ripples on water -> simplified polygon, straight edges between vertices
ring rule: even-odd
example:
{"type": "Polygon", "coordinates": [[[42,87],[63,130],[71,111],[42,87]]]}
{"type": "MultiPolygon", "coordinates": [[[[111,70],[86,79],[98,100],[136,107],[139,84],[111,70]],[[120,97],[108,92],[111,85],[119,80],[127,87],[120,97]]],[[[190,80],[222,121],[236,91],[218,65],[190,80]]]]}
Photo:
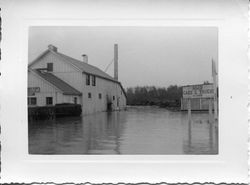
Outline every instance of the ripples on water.
{"type": "Polygon", "coordinates": [[[32,154],[218,154],[218,124],[214,123],[210,124],[208,120],[208,113],[192,113],[192,122],[188,122],[188,117],[186,112],[172,112],[165,109],[150,107],[130,107],[127,111],[113,112],[103,112],[78,118],[62,118],[54,120],[37,121],[29,122],[29,153],[32,154]]]}

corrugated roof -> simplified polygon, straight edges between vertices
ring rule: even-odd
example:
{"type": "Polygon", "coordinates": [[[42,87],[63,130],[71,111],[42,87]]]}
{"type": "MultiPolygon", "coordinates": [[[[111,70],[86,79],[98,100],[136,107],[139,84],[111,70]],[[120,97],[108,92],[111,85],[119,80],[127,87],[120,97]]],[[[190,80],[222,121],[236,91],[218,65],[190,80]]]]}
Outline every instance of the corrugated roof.
{"type": "Polygon", "coordinates": [[[72,64],[82,70],[83,72],[91,74],[108,79],[114,81],[118,81],[116,80],[112,77],[103,71],[96,67],[79,60],[75,59],[61,53],[57,52],[53,52],[54,54],[58,56],[65,61],[68,62],[72,63],[72,64]]]}
{"type": "Polygon", "coordinates": [[[74,88],[64,81],[57,77],[51,73],[47,72],[42,72],[38,70],[35,70],[36,73],[41,77],[59,89],[64,93],[62,94],[69,95],[81,95],[81,92],[80,92],[74,88]]]}

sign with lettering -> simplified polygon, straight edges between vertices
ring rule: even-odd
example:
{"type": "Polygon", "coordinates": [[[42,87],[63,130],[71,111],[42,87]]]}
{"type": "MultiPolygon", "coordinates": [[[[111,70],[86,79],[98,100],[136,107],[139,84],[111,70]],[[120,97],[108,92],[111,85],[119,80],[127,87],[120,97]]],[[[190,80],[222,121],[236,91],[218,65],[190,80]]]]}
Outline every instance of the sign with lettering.
{"type": "Polygon", "coordinates": [[[28,96],[34,96],[36,92],[37,93],[40,92],[40,87],[28,87],[28,96]]]}
{"type": "Polygon", "coordinates": [[[212,98],[214,95],[214,91],[213,84],[204,84],[202,85],[195,85],[187,86],[183,87],[183,98],[212,98]]]}

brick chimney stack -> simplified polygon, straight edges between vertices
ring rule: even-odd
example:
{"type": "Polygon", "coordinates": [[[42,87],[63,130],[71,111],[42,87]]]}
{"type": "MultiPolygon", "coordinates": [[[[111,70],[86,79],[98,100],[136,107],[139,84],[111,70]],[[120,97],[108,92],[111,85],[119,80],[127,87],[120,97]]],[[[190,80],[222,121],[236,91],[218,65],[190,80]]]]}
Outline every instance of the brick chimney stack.
{"type": "Polygon", "coordinates": [[[85,54],[82,55],[83,59],[83,62],[88,63],[88,56],[85,54]]]}
{"type": "Polygon", "coordinates": [[[48,49],[52,51],[57,52],[57,47],[54,46],[50,44],[49,46],[48,44],[48,49]]]}

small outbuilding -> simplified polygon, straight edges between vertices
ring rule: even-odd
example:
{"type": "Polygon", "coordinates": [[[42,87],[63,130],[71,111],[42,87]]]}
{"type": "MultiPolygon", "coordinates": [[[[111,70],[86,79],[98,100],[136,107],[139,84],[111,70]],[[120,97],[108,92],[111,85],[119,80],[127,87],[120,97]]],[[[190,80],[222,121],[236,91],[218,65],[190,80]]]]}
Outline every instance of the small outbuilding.
{"type": "Polygon", "coordinates": [[[28,71],[28,105],[31,106],[53,106],[57,104],[68,103],[78,104],[81,102],[82,94],[82,93],[65,82],[51,73],[48,72],[44,70],[30,69],[28,71]]]}

